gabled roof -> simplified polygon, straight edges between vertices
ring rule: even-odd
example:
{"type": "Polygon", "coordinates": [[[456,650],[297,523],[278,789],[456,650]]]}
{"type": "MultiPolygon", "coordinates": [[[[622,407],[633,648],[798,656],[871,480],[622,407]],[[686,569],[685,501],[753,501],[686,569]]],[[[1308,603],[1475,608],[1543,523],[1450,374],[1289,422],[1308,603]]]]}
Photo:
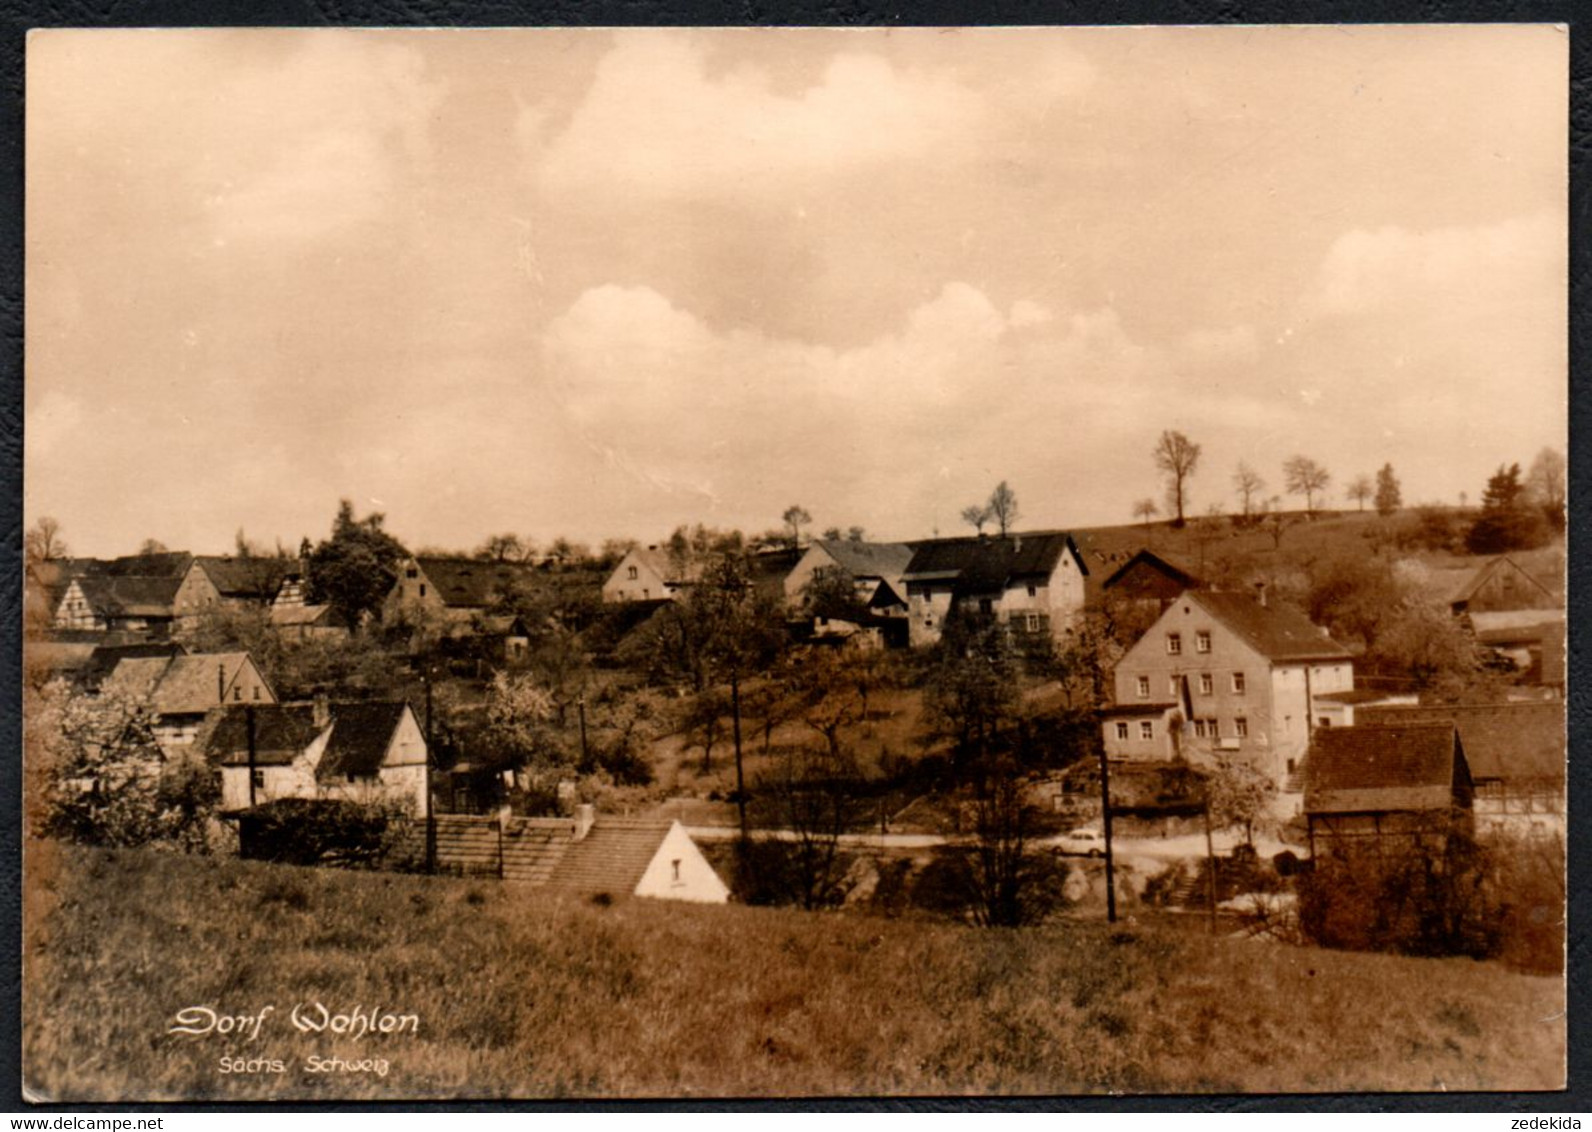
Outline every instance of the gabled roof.
{"type": "Polygon", "coordinates": [[[251,661],[247,652],[137,657],[120,660],[101,686],[104,692],[149,698],[153,708],[161,714],[202,714],[221,703],[223,694],[236,681],[243,666],[251,661]]]}
{"type": "Polygon", "coordinates": [[[388,749],[409,706],[403,701],[371,701],[333,704],[330,708],[332,733],[316,770],[317,779],[324,780],[348,776],[373,777],[379,772],[388,749]]]}
{"type": "Polygon", "coordinates": [[[78,674],[86,686],[97,687],[106,680],[123,660],[158,658],[168,658],[185,655],[187,651],[182,644],[171,641],[148,641],[144,642],[114,644],[106,643],[97,645],[78,674]]]}
{"type": "Polygon", "coordinates": [[[847,540],[817,539],[812,544],[830,556],[840,567],[855,578],[867,578],[898,579],[905,573],[913,555],[914,546],[904,543],[883,543],[847,540]]]}
{"type": "Polygon", "coordinates": [[[1527,701],[1495,704],[1391,705],[1357,709],[1356,721],[1371,726],[1444,724],[1457,727],[1472,774],[1476,780],[1564,782],[1567,746],[1565,705],[1560,701],[1527,701]]]}
{"type": "Polygon", "coordinates": [[[616,896],[631,894],[639,884],[647,868],[674,824],[672,820],[623,818],[602,816],[598,818],[584,837],[572,843],[552,872],[548,882],[550,887],[584,893],[606,892],[616,896]]]}
{"type": "Polygon", "coordinates": [[[90,564],[83,573],[93,576],[162,578],[180,580],[186,574],[193,560],[193,555],[186,552],[162,552],[156,554],[124,556],[109,560],[88,560],[90,564]]]}
{"type": "Polygon", "coordinates": [[[267,704],[258,706],[230,705],[223,709],[205,745],[206,759],[212,763],[227,766],[247,766],[249,761],[247,719],[252,710],[255,720],[255,764],[262,766],[289,764],[309,746],[324,728],[314,726],[314,706],[307,704],[267,704]]]}
{"type": "Polygon", "coordinates": [[[86,599],[95,610],[106,616],[119,617],[170,617],[174,615],[175,599],[182,580],[181,576],[119,575],[85,575],[75,579],[86,599]]]}
{"type": "Polygon", "coordinates": [[[1264,605],[1246,595],[1221,591],[1200,590],[1187,592],[1181,600],[1196,603],[1263,656],[1275,661],[1322,660],[1352,659],[1352,654],[1302,614],[1283,606],[1264,605]]]}
{"type": "Polygon", "coordinates": [[[1478,566],[1440,567],[1429,568],[1429,588],[1447,604],[1456,605],[1470,601],[1485,584],[1498,573],[1507,571],[1520,579],[1541,598],[1552,599],[1552,592],[1505,554],[1490,559],[1478,566]]]}
{"type": "Polygon", "coordinates": [[[659,546],[634,547],[627,555],[648,568],[667,584],[672,585],[688,584],[699,579],[702,572],[701,562],[692,560],[678,566],[668,550],[659,546]]]}
{"type": "Polygon", "coordinates": [[[1203,584],[1199,578],[1167,557],[1156,553],[1146,548],[1138,551],[1113,571],[1101,584],[1101,589],[1108,590],[1120,583],[1128,572],[1142,565],[1163,573],[1187,589],[1200,588],[1203,584]]]}
{"type": "Polygon", "coordinates": [[[908,581],[953,580],[959,593],[985,593],[1003,590],[1019,579],[1051,576],[1066,553],[1078,553],[1070,535],[1065,532],[1040,532],[997,536],[929,540],[916,544],[903,577],[908,581]]]}
{"type": "Polygon", "coordinates": [[[303,574],[303,565],[300,560],[270,557],[196,556],[194,560],[203,570],[220,595],[226,597],[268,602],[275,596],[284,579],[291,575],[303,574]]]}
{"type": "Polygon", "coordinates": [[[281,627],[300,627],[305,626],[328,627],[343,627],[343,622],[335,613],[329,604],[286,604],[271,606],[268,616],[272,624],[281,627]]]}
{"type": "Polygon", "coordinates": [[[1376,813],[1445,810],[1456,804],[1456,794],[1469,795],[1470,776],[1460,738],[1452,724],[1424,724],[1407,726],[1329,728],[1317,731],[1305,760],[1305,813],[1376,813]]]}
{"type": "Polygon", "coordinates": [[[534,564],[455,557],[417,557],[415,561],[445,605],[458,608],[483,609],[494,605],[516,589],[530,585],[537,576],[534,564]]]}

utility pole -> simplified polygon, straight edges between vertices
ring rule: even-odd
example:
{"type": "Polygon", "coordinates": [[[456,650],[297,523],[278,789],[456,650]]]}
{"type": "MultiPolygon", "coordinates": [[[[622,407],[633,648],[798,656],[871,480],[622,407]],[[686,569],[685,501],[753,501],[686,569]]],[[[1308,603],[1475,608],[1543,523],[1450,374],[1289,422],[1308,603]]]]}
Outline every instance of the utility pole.
{"type": "Polygon", "coordinates": [[[743,766],[740,702],[739,695],[739,674],[737,668],[731,667],[730,680],[732,699],[732,721],[737,783],[736,791],[739,814],[740,835],[743,844],[749,836],[743,766]]]}
{"type": "Polygon", "coordinates": [[[1209,905],[1210,928],[1213,935],[1217,934],[1217,906],[1216,861],[1214,852],[1209,795],[1209,785],[1207,782],[1207,794],[1204,807],[1204,822],[1207,845],[1207,894],[1209,905]]]}
{"type": "Polygon", "coordinates": [[[250,811],[256,806],[256,788],[255,783],[257,752],[255,707],[251,704],[245,707],[245,718],[248,778],[248,801],[250,811]]]}
{"type": "Polygon", "coordinates": [[[589,767],[589,762],[585,698],[582,694],[577,701],[579,725],[581,760],[582,767],[589,767]]]}
{"type": "Polygon", "coordinates": [[[426,746],[424,796],[425,838],[425,870],[428,875],[436,873],[436,829],[432,798],[433,742],[434,737],[433,718],[433,702],[431,669],[428,663],[424,675],[426,730],[425,740],[426,746]]]}
{"type": "Polygon", "coordinates": [[[1109,776],[1109,760],[1102,744],[1099,758],[1100,768],[1103,835],[1105,842],[1105,869],[1108,923],[1115,923],[1117,918],[1114,879],[1114,866],[1109,776]]]}

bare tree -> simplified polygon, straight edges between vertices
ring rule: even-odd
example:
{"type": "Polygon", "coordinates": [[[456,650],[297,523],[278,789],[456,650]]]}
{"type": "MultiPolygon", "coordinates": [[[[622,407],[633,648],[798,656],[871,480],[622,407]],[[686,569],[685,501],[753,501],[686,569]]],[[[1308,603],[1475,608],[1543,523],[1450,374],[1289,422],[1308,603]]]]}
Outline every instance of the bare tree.
{"type": "Polygon", "coordinates": [[[1345,492],[1346,498],[1355,501],[1358,505],[1358,511],[1364,511],[1366,502],[1374,497],[1375,491],[1371,478],[1366,475],[1360,475],[1354,479],[1345,492]]]}
{"type": "Polygon", "coordinates": [[[1314,518],[1316,497],[1325,491],[1331,478],[1327,470],[1311,458],[1296,454],[1285,462],[1284,467],[1286,489],[1289,493],[1305,496],[1307,517],[1314,518]]]}
{"type": "Polygon", "coordinates": [[[1175,511],[1174,527],[1182,528],[1185,524],[1186,482],[1195,472],[1201,452],[1201,446],[1192,442],[1178,430],[1164,430],[1153,452],[1157,468],[1167,476],[1167,500],[1170,510],[1175,511]]]}
{"type": "Polygon", "coordinates": [[[800,544],[801,527],[812,522],[812,516],[806,509],[799,505],[792,505],[782,514],[782,519],[789,534],[791,548],[798,548],[800,544]]]}
{"type": "Polygon", "coordinates": [[[987,504],[974,504],[964,508],[960,514],[960,518],[965,522],[975,527],[976,531],[981,535],[985,525],[990,522],[993,516],[987,504]]]}
{"type": "Polygon", "coordinates": [[[1134,504],[1133,511],[1134,516],[1142,521],[1147,530],[1153,518],[1160,512],[1153,499],[1147,497],[1139,500],[1134,504]]]}
{"type": "Polygon", "coordinates": [[[1242,514],[1245,520],[1251,520],[1255,514],[1255,500],[1266,487],[1265,480],[1245,462],[1240,462],[1233,475],[1232,482],[1242,500],[1242,514]]]}
{"type": "Polygon", "coordinates": [[[1002,538],[1015,526],[1020,513],[1015,493],[1004,479],[994,488],[987,505],[990,515],[998,525],[1002,538]]]}
{"type": "Polygon", "coordinates": [[[861,526],[853,525],[848,527],[847,532],[847,539],[852,542],[861,542],[865,541],[865,529],[861,526]]]}
{"type": "Polygon", "coordinates": [[[170,548],[155,538],[146,538],[140,545],[137,553],[141,556],[147,556],[168,553],[170,548]]]}
{"type": "Polygon", "coordinates": [[[1528,489],[1555,530],[1563,530],[1565,522],[1566,484],[1566,464],[1564,456],[1555,449],[1544,447],[1535,457],[1527,474],[1528,489]]]}
{"type": "Polygon", "coordinates": [[[23,544],[25,560],[30,564],[66,557],[70,552],[61,534],[60,524],[53,517],[41,516],[24,536],[23,544]]]}
{"type": "Polygon", "coordinates": [[[534,544],[529,540],[512,533],[503,533],[488,537],[474,552],[474,557],[485,560],[501,562],[528,562],[534,553],[534,544]]]}

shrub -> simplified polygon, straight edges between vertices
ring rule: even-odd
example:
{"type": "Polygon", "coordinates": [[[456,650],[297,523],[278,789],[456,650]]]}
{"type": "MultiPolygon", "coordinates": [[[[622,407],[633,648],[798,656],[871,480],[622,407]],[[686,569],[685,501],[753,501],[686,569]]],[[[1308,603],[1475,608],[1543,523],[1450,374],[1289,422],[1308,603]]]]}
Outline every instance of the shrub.
{"type": "Polygon", "coordinates": [[[348,800],[284,798],[261,805],[240,816],[240,841],[242,856],[297,865],[331,864],[372,867],[382,862],[395,848],[407,825],[402,810],[387,803],[362,803],[348,800]]]}

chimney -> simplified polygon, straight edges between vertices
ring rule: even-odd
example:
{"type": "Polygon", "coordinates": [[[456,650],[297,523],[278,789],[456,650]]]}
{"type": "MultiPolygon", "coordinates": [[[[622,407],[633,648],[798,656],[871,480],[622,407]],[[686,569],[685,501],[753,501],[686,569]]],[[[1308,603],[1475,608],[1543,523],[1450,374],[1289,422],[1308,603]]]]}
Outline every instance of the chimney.
{"type": "Polygon", "coordinates": [[[324,729],[330,722],[330,708],[328,698],[324,691],[319,690],[314,693],[312,701],[312,722],[317,731],[324,729]]]}
{"type": "Polygon", "coordinates": [[[575,807],[573,835],[573,840],[580,841],[586,836],[594,824],[595,820],[595,806],[590,803],[581,803],[575,807]]]}

